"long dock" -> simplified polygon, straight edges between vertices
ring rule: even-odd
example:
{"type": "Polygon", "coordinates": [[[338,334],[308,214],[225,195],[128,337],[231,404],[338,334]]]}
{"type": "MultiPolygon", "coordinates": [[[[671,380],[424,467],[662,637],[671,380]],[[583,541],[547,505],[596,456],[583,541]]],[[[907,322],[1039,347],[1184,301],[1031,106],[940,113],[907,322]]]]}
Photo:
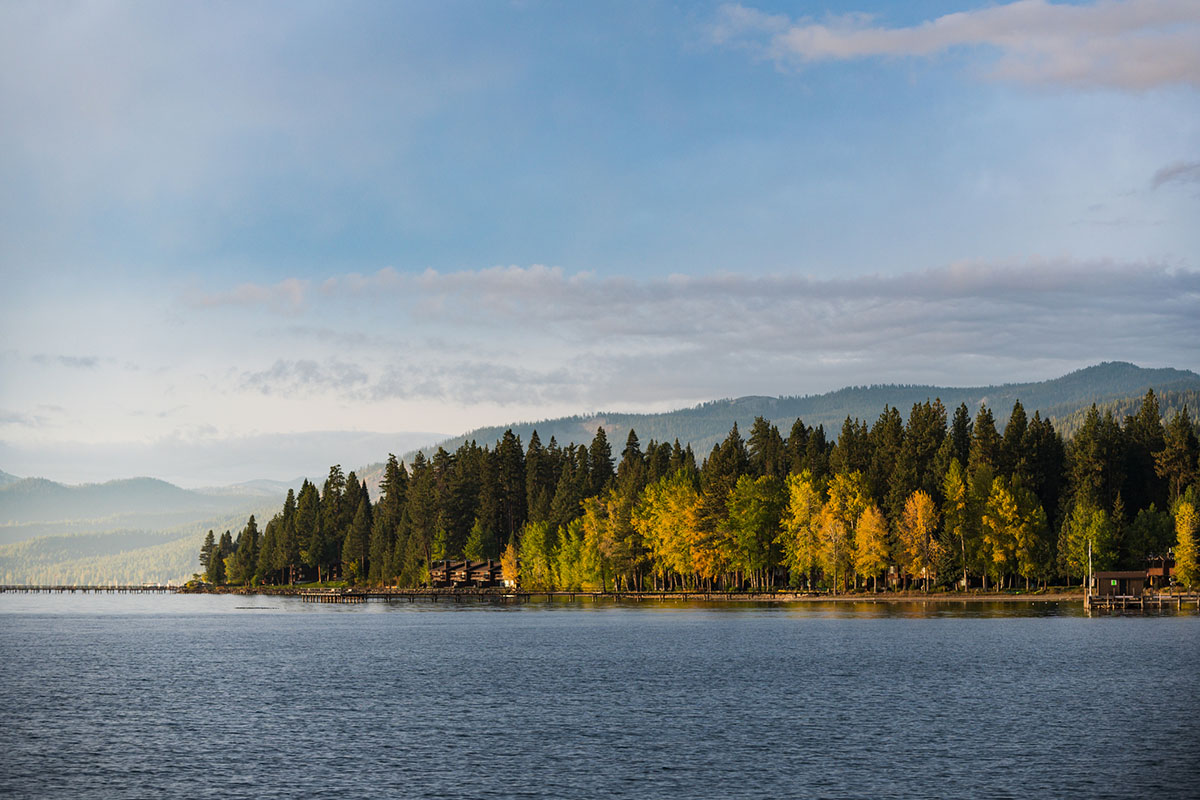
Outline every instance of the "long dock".
{"type": "Polygon", "coordinates": [[[0,593],[173,593],[179,591],[179,586],[152,584],[122,585],[0,585],[0,593]]]}
{"type": "Polygon", "coordinates": [[[1093,595],[1084,597],[1084,608],[1088,611],[1138,611],[1142,612],[1155,611],[1160,612],[1173,609],[1179,611],[1195,606],[1200,612],[1200,593],[1184,594],[1109,595],[1093,595]]]}

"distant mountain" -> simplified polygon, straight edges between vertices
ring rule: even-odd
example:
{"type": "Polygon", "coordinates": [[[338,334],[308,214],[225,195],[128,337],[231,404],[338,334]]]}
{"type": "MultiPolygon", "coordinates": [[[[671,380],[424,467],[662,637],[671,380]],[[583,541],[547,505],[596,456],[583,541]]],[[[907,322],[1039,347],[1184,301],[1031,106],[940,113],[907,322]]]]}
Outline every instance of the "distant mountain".
{"type": "Polygon", "coordinates": [[[210,496],[223,497],[231,496],[248,497],[275,497],[284,498],[289,489],[296,491],[300,489],[305,478],[299,477],[289,481],[280,481],[265,479],[253,480],[220,487],[207,487],[195,490],[198,493],[210,496]]]}
{"type": "MultiPolygon", "coordinates": [[[[250,514],[255,514],[261,527],[283,502],[281,497],[278,502],[260,499],[259,505],[239,512],[196,518],[182,524],[150,530],[124,528],[82,533],[64,532],[0,544],[0,584],[85,584],[182,582],[199,570],[198,554],[206,531],[213,530],[218,533],[228,530],[235,536],[244,526],[250,514]]],[[[46,530],[54,530],[56,526],[46,526],[46,530]]],[[[8,526],[0,526],[0,531],[7,530],[8,526]]]]}
{"type": "MultiPolygon", "coordinates": [[[[985,404],[994,410],[998,425],[1003,426],[1015,401],[1019,399],[1031,416],[1036,409],[1055,420],[1065,419],[1094,403],[1104,406],[1139,398],[1151,387],[1158,393],[1200,391],[1200,374],[1176,369],[1145,369],[1126,362],[1105,362],[1048,381],[975,387],[943,387],[927,385],[878,385],[849,387],[821,395],[781,397],[752,396],[713,401],[693,407],[659,414],[628,414],[604,413],[480,428],[425,449],[427,456],[440,446],[452,451],[469,439],[491,446],[509,427],[527,443],[534,429],[545,446],[553,436],[560,445],[590,442],[598,426],[603,425],[609,434],[614,452],[619,452],[628,429],[633,428],[644,445],[648,440],[689,442],[701,458],[737,424],[745,436],[757,415],[769,419],[786,436],[797,417],[810,426],[824,425],[828,438],[835,439],[846,416],[874,422],[886,406],[897,407],[906,418],[913,404],[940,397],[949,414],[962,402],[973,412],[985,404]]],[[[414,453],[405,454],[410,462],[414,453]]]]}
{"type": "Polygon", "coordinates": [[[247,498],[239,495],[218,496],[186,490],[161,480],[150,478],[137,478],[110,481],[106,483],[69,486],[40,478],[26,478],[0,487],[0,524],[12,524],[105,519],[143,514],[210,514],[234,510],[247,505],[247,498]]]}
{"type": "Polygon", "coordinates": [[[0,470],[0,486],[3,486],[20,481],[21,479],[15,476],[0,470]]]}

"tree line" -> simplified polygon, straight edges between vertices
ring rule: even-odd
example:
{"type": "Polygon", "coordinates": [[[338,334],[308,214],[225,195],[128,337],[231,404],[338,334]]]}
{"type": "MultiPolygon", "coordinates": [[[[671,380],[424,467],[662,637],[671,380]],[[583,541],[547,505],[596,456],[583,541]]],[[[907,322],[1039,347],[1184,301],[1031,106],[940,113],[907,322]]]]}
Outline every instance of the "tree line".
{"type": "Polygon", "coordinates": [[[469,441],[453,452],[417,453],[408,467],[389,455],[374,504],[364,481],[334,465],[321,488],[306,480],[261,531],[253,516],[238,535],[209,533],[199,556],[208,581],[251,584],[341,579],[358,584],[416,586],[427,582],[429,563],[446,558],[501,558],[507,574],[532,589],[767,589],[783,587],[838,591],[885,586],[1011,588],[1084,580],[1090,549],[1093,567],[1143,569],[1148,558],[1174,552],[1182,580],[1199,583],[1196,562],[1200,467],[1198,434],[1185,406],[1164,424],[1154,391],[1148,391],[1136,412],[1121,420],[1092,406],[1068,442],[1040,412],[1030,418],[1018,400],[1001,431],[986,405],[972,417],[964,403],[950,415],[939,400],[916,403],[905,420],[897,408],[886,407],[873,424],[847,417],[836,440],[797,419],[786,436],[760,416],[744,439],[736,424],[702,461],[678,441],[641,443],[632,429],[616,462],[603,426],[588,445],[542,443],[534,430],[526,446],[510,429],[491,448],[469,441]]]}

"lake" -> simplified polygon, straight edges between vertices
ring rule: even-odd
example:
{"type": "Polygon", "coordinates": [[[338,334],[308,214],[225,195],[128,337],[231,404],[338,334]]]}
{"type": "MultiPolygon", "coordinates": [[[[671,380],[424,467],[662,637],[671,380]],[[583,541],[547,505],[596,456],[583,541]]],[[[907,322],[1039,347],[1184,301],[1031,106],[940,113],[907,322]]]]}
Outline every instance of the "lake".
{"type": "Polygon", "coordinates": [[[221,797],[295,796],[484,798],[1057,797],[1200,797],[1200,614],[1085,617],[1078,604],[867,604],[719,605],[576,603],[505,605],[406,603],[343,606],[301,603],[297,598],[232,596],[0,595],[0,795],[14,797],[221,797]]]}

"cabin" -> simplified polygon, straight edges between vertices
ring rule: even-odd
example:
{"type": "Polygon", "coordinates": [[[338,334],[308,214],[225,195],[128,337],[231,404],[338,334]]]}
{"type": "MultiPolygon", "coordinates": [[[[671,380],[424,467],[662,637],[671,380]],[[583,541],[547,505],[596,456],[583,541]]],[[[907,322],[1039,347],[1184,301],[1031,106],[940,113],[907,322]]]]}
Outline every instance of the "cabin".
{"type": "Polygon", "coordinates": [[[431,562],[429,573],[430,586],[437,588],[462,588],[466,587],[483,588],[493,587],[502,585],[502,570],[499,560],[490,559],[481,561],[467,560],[443,560],[431,562]]]}

